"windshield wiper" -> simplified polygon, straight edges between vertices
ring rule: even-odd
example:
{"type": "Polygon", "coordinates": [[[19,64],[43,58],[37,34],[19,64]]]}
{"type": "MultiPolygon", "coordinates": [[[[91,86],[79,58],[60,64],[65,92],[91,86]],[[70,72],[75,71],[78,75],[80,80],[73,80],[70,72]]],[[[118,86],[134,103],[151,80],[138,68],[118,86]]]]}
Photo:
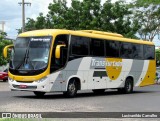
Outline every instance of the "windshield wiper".
{"type": "Polygon", "coordinates": [[[31,66],[32,66],[33,70],[35,70],[32,62],[30,61],[29,56],[29,47],[30,43],[29,41],[28,46],[26,49],[25,55],[23,61],[22,59],[22,63],[21,63],[15,68],[18,69],[23,65],[26,66],[24,65],[28,63],[28,59],[31,66]]]}
{"type": "Polygon", "coordinates": [[[27,54],[28,53],[28,49],[26,49],[25,55],[23,60],[22,61],[15,69],[17,70],[18,69],[25,63],[27,54]]]}
{"type": "Polygon", "coordinates": [[[26,52],[23,60],[22,63],[21,63],[15,68],[18,69],[24,64],[24,65],[28,63],[30,63],[31,67],[32,65],[33,70],[35,70],[33,64],[30,60],[29,55],[29,49],[26,49],[26,52]]]}
{"type": "Polygon", "coordinates": [[[31,66],[32,66],[33,70],[35,70],[34,66],[29,57],[29,54],[30,52],[28,48],[27,60],[28,63],[28,60],[31,66]]]}

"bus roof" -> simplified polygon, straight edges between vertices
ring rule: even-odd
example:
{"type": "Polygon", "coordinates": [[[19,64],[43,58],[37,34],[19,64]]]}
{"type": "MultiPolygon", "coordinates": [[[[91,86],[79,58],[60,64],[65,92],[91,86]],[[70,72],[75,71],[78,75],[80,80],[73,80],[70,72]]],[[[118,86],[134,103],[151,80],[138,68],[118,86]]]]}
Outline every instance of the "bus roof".
{"type": "Polygon", "coordinates": [[[29,31],[19,34],[18,37],[23,37],[36,36],[52,36],[57,33],[57,34],[61,34],[66,33],[67,34],[68,33],[69,35],[69,31],[68,30],[58,29],[40,29],[42,30],[37,30],[29,31]]]}
{"type": "Polygon", "coordinates": [[[135,43],[139,44],[143,44],[154,45],[154,43],[152,42],[142,40],[134,39],[126,38],[121,35],[121,34],[106,32],[102,31],[90,30],[73,30],[57,29],[43,29],[41,30],[37,30],[25,32],[18,35],[18,37],[26,37],[33,36],[31,37],[36,36],[55,36],[61,34],[68,34],[80,36],[95,38],[99,39],[120,41],[127,42],[135,43]]]}

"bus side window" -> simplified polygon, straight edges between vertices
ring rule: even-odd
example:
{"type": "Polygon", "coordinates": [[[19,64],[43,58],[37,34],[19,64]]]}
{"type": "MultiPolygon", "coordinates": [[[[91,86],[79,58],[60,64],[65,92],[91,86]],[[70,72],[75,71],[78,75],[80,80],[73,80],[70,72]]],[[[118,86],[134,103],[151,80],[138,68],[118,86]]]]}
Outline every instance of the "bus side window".
{"type": "Polygon", "coordinates": [[[89,40],[91,39],[84,37],[76,36],[72,36],[71,43],[71,55],[78,56],[88,56],[89,52],[89,40]]]}
{"type": "Polygon", "coordinates": [[[119,57],[119,49],[120,43],[117,41],[110,41],[106,40],[105,42],[106,48],[106,56],[109,57],[119,57]]]}
{"type": "Polygon", "coordinates": [[[132,59],[132,44],[130,43],[121,43],[120,54],[121,57],[124,58],[128,59],[132,59]]]}
{"type": "Polygon", "coordinates": [[[132,44],[133,58],[134,59],[143,59],[143,45],[137,44],[132,44]]]}
{"type": "Polygon", "coordinates": [[[144,59],[155,59],[155,55],[154,51],[155,47],[150,45],[144,45],[144,59]]]}
{"type": "Polygon", "coordinates": [[[104,40],[96,39],[92,39],[91,42],[90,50],[90,54],[94,56],[104,56],[105,55],[104,52],[104,40]]]}

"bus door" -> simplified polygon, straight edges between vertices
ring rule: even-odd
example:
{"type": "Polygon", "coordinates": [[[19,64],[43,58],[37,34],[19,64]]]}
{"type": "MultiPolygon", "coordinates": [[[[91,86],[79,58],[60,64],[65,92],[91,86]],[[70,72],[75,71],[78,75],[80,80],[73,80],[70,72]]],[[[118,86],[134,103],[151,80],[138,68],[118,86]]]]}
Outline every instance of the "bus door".
{"type": "Polygon", "coordinates": [[[67,55],[68,49],[68,36],[66,35],[59,35],[55,38],[55,42],[53,47],[51,61],[51,65],[50,69],[51,73],[64,67],[67,61],[67,59],[68,53],[67,55]],[[60,46],[60,57],[58,58],[55,57],[56,49],[57,46],[60,46]]]}

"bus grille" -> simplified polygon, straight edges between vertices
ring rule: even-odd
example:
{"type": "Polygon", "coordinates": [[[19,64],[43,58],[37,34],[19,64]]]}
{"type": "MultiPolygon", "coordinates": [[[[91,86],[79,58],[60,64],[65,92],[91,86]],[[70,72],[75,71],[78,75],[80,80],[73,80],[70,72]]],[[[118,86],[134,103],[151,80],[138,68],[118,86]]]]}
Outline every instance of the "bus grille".
{"type": "Polygon", "coordinates": [[[35,81],[17,81],[15,82],[26,83],[33,83],[35,81]]]}
{"type": "Polygon", "coordinates": [[[20,85],[13,85],[14,88],[21,89],[37,89],[37,86],[26,86],[26,88],[21,88],[20,85]]]}

